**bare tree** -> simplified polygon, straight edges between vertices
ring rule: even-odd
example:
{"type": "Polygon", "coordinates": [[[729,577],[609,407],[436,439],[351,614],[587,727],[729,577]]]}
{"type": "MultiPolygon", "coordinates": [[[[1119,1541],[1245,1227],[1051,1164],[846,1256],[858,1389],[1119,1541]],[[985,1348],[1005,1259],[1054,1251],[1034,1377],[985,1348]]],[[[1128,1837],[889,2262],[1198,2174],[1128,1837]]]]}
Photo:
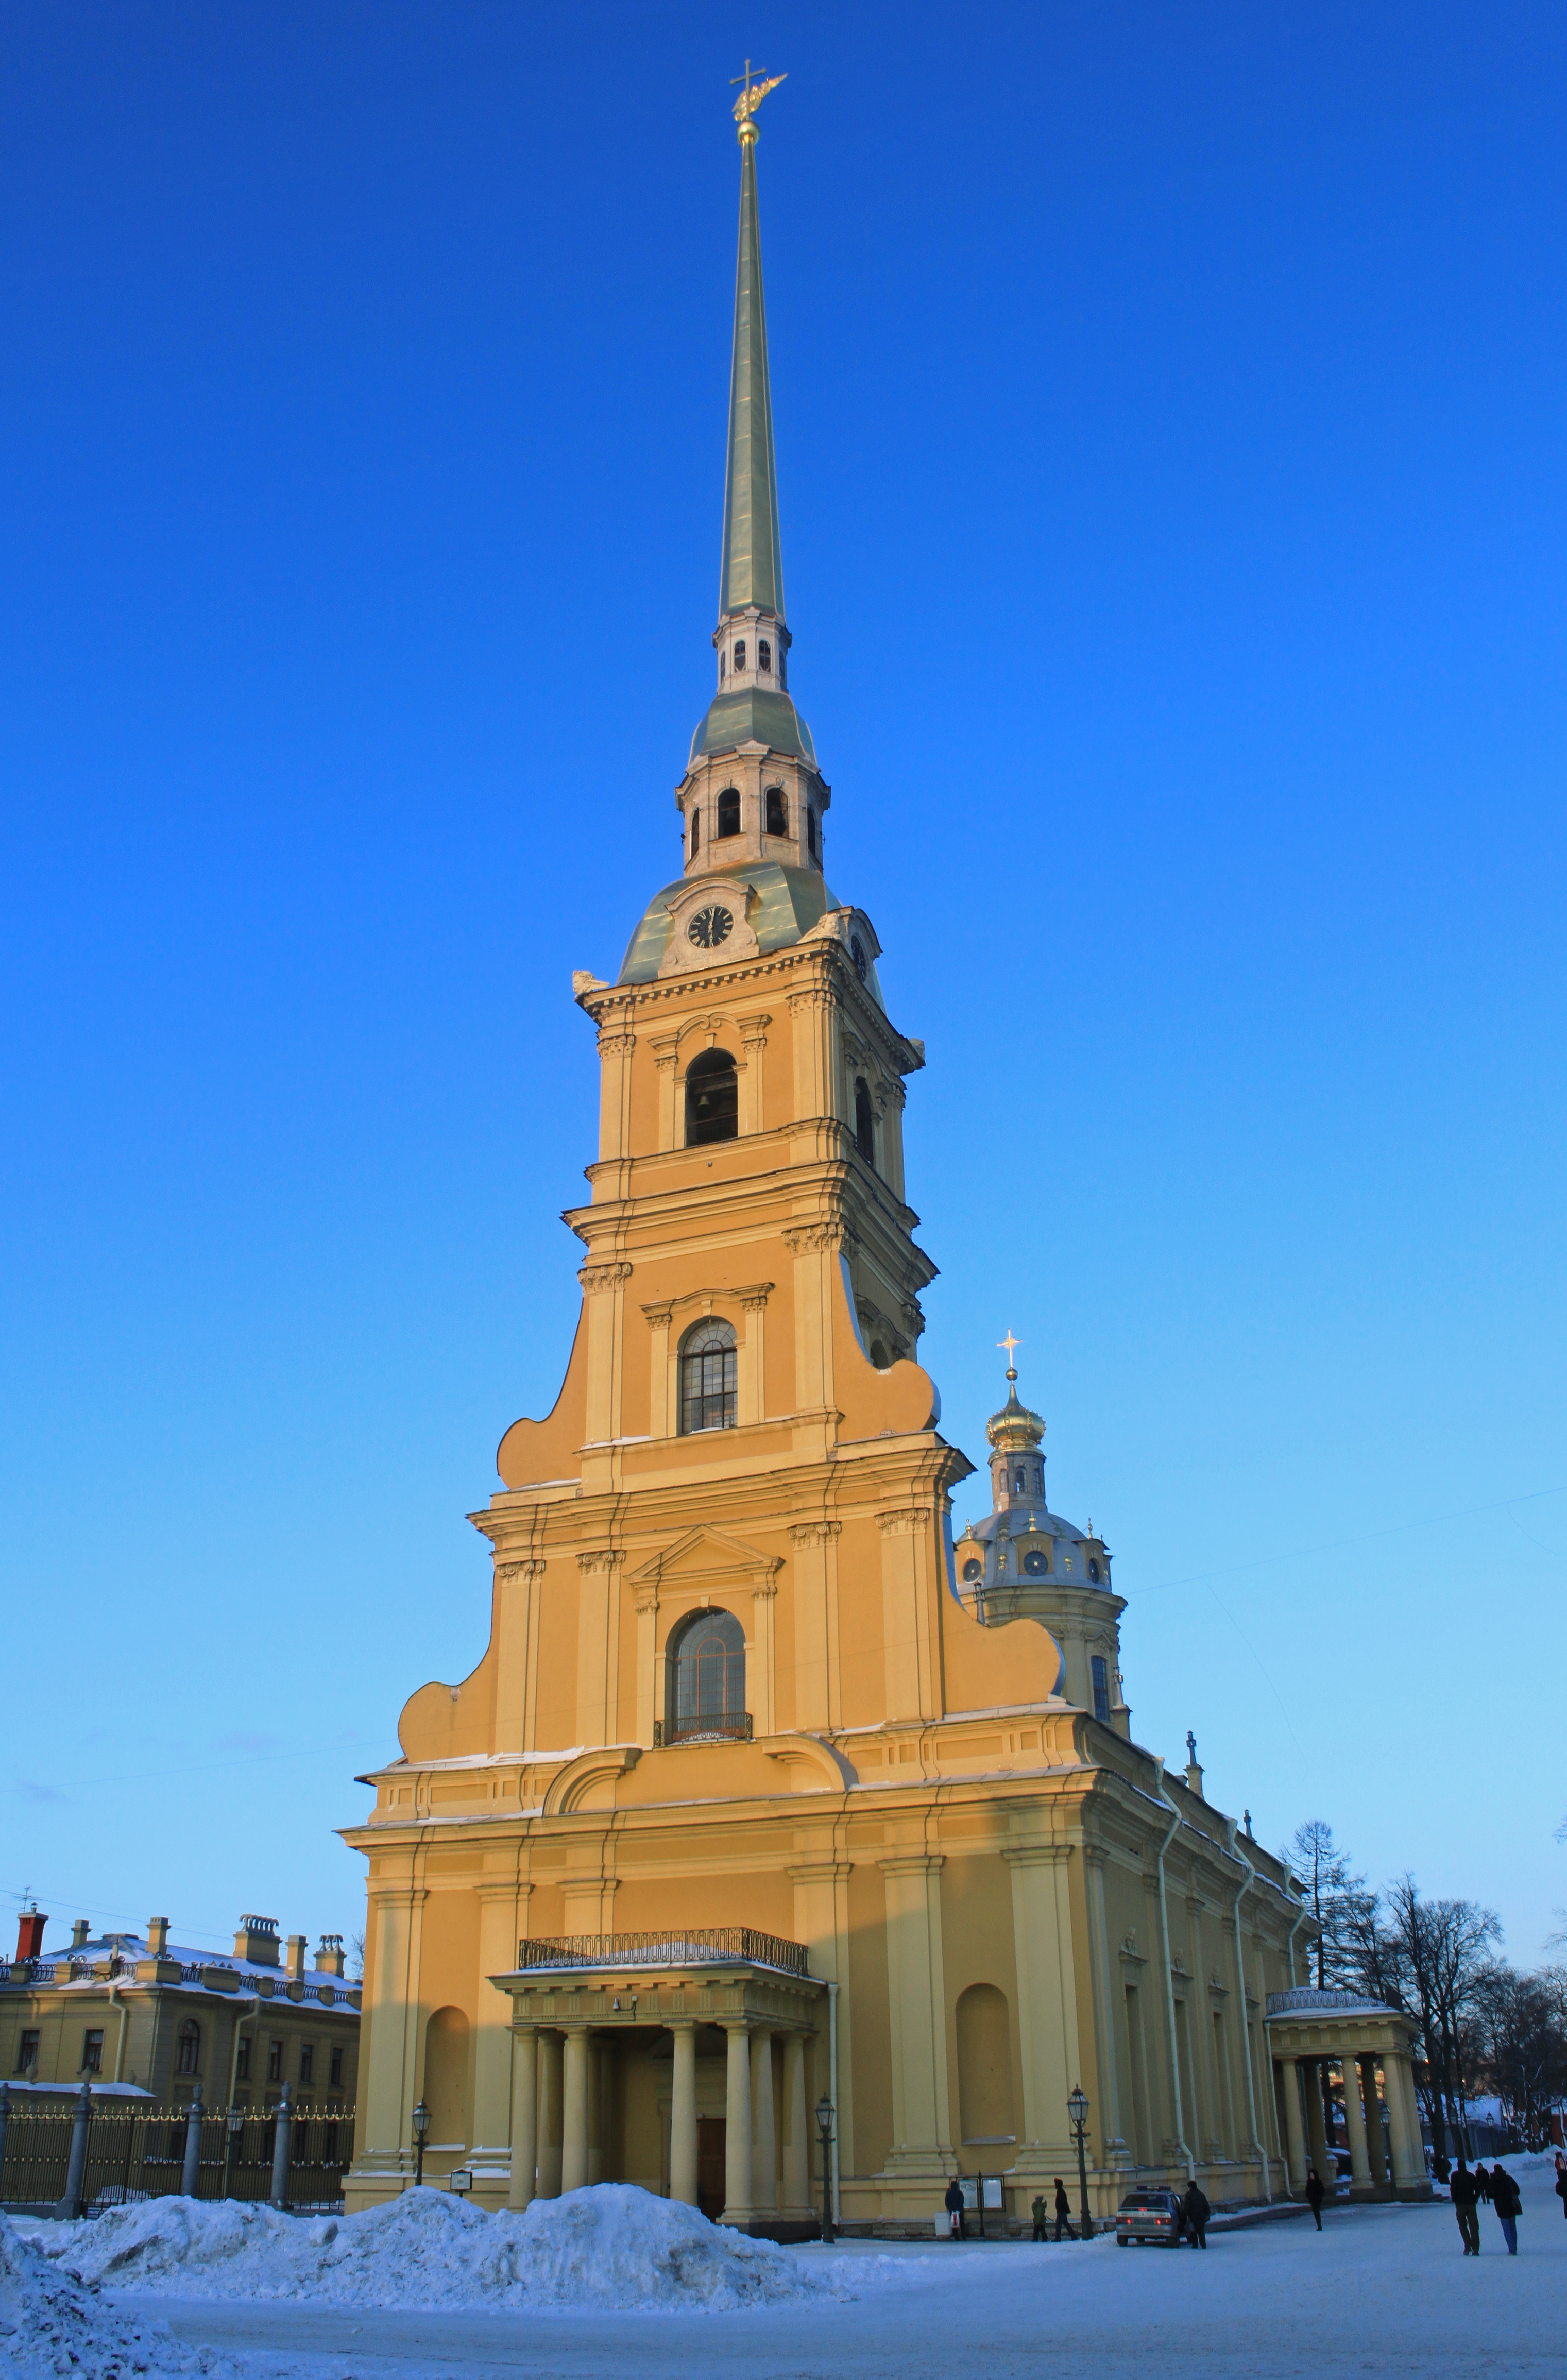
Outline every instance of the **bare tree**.
{"type": "Polygon", "coordinates": [[[1279,1856],[1304,1883],[1318,1926],[1316,1947],[1318,1988],[1342,1988],[1356,1984],[1355,1917],[1367,1895],[1364,1878],[1352,1871],[1347,1857],[1336,1847],[1330,1825],[1319,1819],[1310,1819],[1299,1826],[1279,1856]]]}
{"type": "Polygon", "coordinates": [[[1464,1900],[1423,1900],[1414,1876],[1406,1874],[1385,1896],[1379,1927],[1391,1938],[1380,1948],[1383,1979],[1399,1989],[1395,2004],[1418,2025],[1424,2069],[1416,2065],[1416,2082],[1425,2098],[1439,2174],[1446,2168],[1448,2131],[1462,2139],[1459,2100],[1465,2056],[1479,2013],[1479,1986],[1489,1967],[1489,1947],[1500,1938],[1500,1925],[1495,1912],[1464,1900]]]}
{"type": "Polygon", "coordinates": [[[365,1949],[365,1935],[361,1932],[351,1935],[349,1938],[349,1971],[353,1979],[362,1981],[364,1973],[365,1949]]]}

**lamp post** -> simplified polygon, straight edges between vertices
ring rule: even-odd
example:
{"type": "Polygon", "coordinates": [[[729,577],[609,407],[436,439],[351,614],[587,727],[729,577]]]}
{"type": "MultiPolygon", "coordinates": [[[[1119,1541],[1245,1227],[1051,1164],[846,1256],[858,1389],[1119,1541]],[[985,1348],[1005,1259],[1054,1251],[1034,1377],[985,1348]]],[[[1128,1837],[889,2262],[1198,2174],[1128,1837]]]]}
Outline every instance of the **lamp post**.
{"type": "Polygon", "coordinates": [[[1080,2190],[1080,2239],[1087,2240],[1094,2236],[1087,2201],[1085,2144],[1087,2118],[1089,2102],[1078,2084],[1068,2096],[1068,2109],[1073,2135],[1076,2143],[1080,2190]]]}
{"type": "Polygon", "coordinates": [[[422,2185],[422,2169],[426,2138],[430,2123],[430,2111],[422,2096],[413,2108],[411,2120],[416,2141],[416,2167],[415,2186],[422,2185]]]}
{"type": "Polygon", "coordinates": [[[823,2205],[821,2238],[823,2244],[832,2245],[835,2242],[832,2197],[831,2151],[832,2139],[833,2106],[825,2091],[817,2105],[816,2117],[821,2143],[823,2205]]]}

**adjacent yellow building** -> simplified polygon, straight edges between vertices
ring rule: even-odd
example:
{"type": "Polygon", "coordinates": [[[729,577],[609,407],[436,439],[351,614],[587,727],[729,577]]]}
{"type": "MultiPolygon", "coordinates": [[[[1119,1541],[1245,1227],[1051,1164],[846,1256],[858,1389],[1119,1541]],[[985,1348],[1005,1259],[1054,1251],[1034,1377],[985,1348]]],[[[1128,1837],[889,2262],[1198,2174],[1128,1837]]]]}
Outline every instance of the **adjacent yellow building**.
{"type": "Polygon", "coordinates": [[[1280,2194],[1296,2070],[1269,2055],[1266,1996],[1293,1985],[1311,1926],[1282,1866],[1205,1800],[1195,1759],[1177,1778],[1131,1739],[1107,1548],[1048,1510],[1038,1419],[1011,1393],[991,1424],[992,1515],[953,1548],[949,1500],[973,1466],[941,1434],[937,1390],[916,1358],[930,1264],[905,1195],[902,1109],[924,1050],[886,1012],[872,921],[825,880],[827,785],[790,691],[755,188],[756,97],[742,94],[740,242],[715,689],[678,788],[685,868],[650,902],[615,980],[578,974],[575,998],[596,1031],[601,1100],[589,1203],[567,1218],[583,1245],[581,1317],[555,1409],[501,1440],[498,1490],[474,1522],[494,1548],[491,1644],[472,1675],[413,1694],[367,1821],[346,1833],[369,1862],[364,2049],[352,2208],[408,2185],[419,2108],[428,2180],[461,2168],[492,2207],[601,2179],[636,2181],[753,2230],[796,2236],[818,2219],[824,2180],[815,2107],[829,2101],[837,2216],[848,2225],[929,2228],[952,2174],[996,2176],[1012,2216],[1075,2162],[1066,2102],[1086,2092],[1090,2197],[1103,2216],[1134,2181],[1197,2174],[1214,2201],[1280,2194]]]}

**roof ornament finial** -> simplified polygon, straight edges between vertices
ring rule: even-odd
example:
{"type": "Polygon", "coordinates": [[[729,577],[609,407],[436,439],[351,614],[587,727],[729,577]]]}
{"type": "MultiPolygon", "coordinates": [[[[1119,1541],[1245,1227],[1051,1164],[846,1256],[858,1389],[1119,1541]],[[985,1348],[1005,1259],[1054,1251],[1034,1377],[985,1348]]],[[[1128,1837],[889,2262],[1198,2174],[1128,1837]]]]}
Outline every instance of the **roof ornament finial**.
{"type": "Polygon", "coordinates": [[[754,142],[757,137],[754,115],[762,99],[786,78],[786,73],[752,81],[751,61],[747,58],[744,76],[731,79],[732,87],[742,86],[733,111],[738,128],[737,138],[741,143],[754,142]]]}
{"type": "Polygon", "coordinates": [[[997,1343],[999,1349],[1005,1349],[1009,1359],[1006,1376],[1009,1381],[1015,1382],[1018,1377],[1014,1363],[1015,1350],[1022,1342],[1016,1341],[1009,1327],[1009,1330],[1002,1342],[997,1343]]]}
{"type": "Polygon", "coordinates": [[[1194,1732],[1188,1729],[1185,1739],[1188,1754],[1189,1762],[1195,1765],[1197,1757],[1197,1749],[1194,1732]]]}

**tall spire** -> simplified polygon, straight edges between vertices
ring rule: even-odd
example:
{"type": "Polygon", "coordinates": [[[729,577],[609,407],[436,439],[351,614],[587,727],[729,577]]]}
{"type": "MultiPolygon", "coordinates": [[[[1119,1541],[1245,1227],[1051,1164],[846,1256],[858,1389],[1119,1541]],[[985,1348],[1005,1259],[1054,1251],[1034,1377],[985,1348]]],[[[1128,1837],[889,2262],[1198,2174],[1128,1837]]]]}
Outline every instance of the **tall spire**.
{"type": "Polygon", "coordinates": [[[784,619],[784,594],[755,166],[757,130],[754,110],[766,91],[784,78],[753,84],[748,61],[744,87],[735,106],[742,166],[735,303],[719,620],[754,609],[784,619]]]}

